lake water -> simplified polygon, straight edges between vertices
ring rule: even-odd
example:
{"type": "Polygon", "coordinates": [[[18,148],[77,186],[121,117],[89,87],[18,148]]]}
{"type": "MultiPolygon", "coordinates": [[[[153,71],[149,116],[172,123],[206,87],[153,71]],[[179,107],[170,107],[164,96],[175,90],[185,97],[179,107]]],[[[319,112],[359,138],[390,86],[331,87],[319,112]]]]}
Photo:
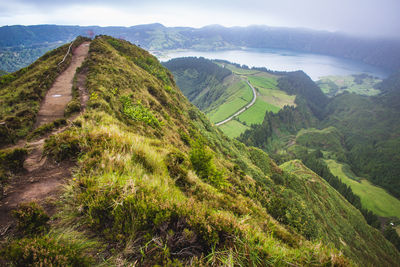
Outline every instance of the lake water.
{"type": "Polygon", "coordinates": [[[248,49],[244,50],[207,51],[188,50],[165,52],[158,57],[162,62],[173,58],[194,56],[195,57],[202,57],[210,59],[221,59],[240,64],[244,64],[250,67],[266,67],[267,69],[279,71],[289,71],[302,70],[310,76],[313,80],[317,80],[321,77],[331,75],[348,75],[361,73],[365,73],[382,78],[387,77],[389,73],[384,70],[358,61],[317,54],[302,53],[291,51],[272,49],[248,49]]]}

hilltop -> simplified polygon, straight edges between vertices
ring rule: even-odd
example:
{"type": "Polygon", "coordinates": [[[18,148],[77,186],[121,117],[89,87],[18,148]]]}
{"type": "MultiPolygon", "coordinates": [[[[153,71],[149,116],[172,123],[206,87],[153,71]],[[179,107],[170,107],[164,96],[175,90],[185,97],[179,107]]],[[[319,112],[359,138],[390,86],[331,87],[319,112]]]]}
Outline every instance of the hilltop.
{"type": "MultiPolygon", "coordinates": [[[[45,137],[44,154],[49,162],[68,163],[71,176],[65,178],[63,190],[52,203],[52,211],[44,200],[16,211],[17,227],[6,230],[6,236],[2,238],[1,259],[20,265],[47,263],[78,266],[93,265],[126,265],[203,266],[207,265],[276,266],[298,265],[303,266],[347,266],[355,265],[396,266],[400,261],[400,254],[378,231],[367,224],[361,213],[320,177],[296,161],[279,166],[263,151],[228,138],[218,128],[214,127],[202,112],[188,101],[177,86],[171,73],[148,52],[126,41],[98,35],[91,43],[88,56],[76,73],[85,76],[84,85],[90,97],[84,110],[78,107],[66,128],[47,136],[42,132],[35,132],[33,124],[41,98],[48,87],[46,82],[37,93],[36,89],[49,73],[56,77],[61,70],[57,65],[68,46],[63,46],[47,54],[26,69],[4,76],[1,81],[2,118],[13,118],[15,130],[11,132],[6,129],[3,134],[9,137],[3,147],[33,134],[45,137]],[[30,120],[16,120],[21,110],[32,115],[30,120]],[[11,102],[19,104],[14,109],[9,106],[11,102]],[[52,218],[46,220],[47,212],[52,218]]],[[[4,172],[11,180],[25,171],[16,168],[4,172]]],[[[13,159],[6,156],[1,158],[3,167],[13,159]]],[[[0,151],[6,155],[14,155],[15,148],[0,151]]],[[[19,168],[24,155],[14,162],[19,168]]],[[[79,101],[78,95],[71,101],[79,101]]]]}

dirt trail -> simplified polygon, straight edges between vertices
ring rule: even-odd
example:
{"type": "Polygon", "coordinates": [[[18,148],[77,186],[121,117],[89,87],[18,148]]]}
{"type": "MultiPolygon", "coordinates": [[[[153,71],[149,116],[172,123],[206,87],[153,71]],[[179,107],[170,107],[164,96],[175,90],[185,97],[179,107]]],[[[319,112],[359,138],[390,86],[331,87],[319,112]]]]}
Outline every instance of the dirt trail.
{"type": "Polygon", "coordinates": [[[70,65],[62,74],[58,76],[56,80],[50,89],[47,93],[39,111],[37,118],[36,127],[53,121],[56,119],[64,117],[64,112],[65,108],[68,103],[72,98],[72,91],[73,79],[77,68],[81,66],[88,53],[89,49],[89,42],[84,42],[78,47],[74,50],[73,55],[72,61],[70,65]]]}
{"type": "MultiPolygon", "coordinates": [[[[10,214],[10,211],[16,208],[22,202],[36,201],[42,204],[46,210],[51,216],[54,211],[54,205],[50,204],[56,199],[66,179],[71,178],[71,170],[74,164],[68,161],[60,164],[55,163],[42,156],[44,142],[46,137],[30,142],[24,142],[26,147],[29,151],[28,155],[24,162],[24,167],[25,171],[12,177],[4,192],[4,197],[0,202],[0,240],[14,228],[13,219],[10,214]]],[[[46,123],[52,122],[53,120],[64,117],[64,109],[72,97],[73,78],[78,67],[80,67],[88,53],[89,47],[89,42],[85,42],[75,49],[70,66],[60,75],[47,93],[37,117],[36,127],[46,123]]],[[[86,71],[82,71],[84,72],[77,75],[77,85],[79,90],[82,108],[85,108],[88,96],[85,86],[86,75],[86,71]]],[[[55,134],[64,131],[68,126],[54,131],[50,134],[55,134]]],[[[21,143],[19,147],[25,145],[21,143]]]]}

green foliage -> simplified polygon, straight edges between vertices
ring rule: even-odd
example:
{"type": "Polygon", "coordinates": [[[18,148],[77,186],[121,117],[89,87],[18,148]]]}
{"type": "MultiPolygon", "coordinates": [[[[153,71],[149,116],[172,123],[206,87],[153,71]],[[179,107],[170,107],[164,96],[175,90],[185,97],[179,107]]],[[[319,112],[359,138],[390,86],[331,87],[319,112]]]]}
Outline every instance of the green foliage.
{"type": "Polygon", "coordinates": [[[308,209],[304,201],[298,196],[295,200],[289,191],[282,191],[280,196],[276,196],[272,197],[267,207],[268,211],[274,218],[283,223],[291,226],[308,239],[314,239],[319,236],[318,229],[315,225],[317,224],[314,214],[308,209]]]}
{"type": "Polygon", "coordinates": [[[167,62],[164,62],[163,65],[170,70],[173,74],[179,87],[187,98],[198,107],[203,110],[207,109],[211,105],[223,94],[226,89],[227,85],[223,84],[225,78],[232,74],[230,70],[220,67],[213,62],[204,58],[189,57],[183,58],[172,59],[167,62]],[[213,88],[205,93],[206,88],[213,88]]]}
{"type": "Polygon", "coordinates": [[[373,77],[367,74],[355,74],[350,76],[331,76],[323,77],[318,81],[316,83],[326,95],[332,97],[336,95],[340,94],[344,92],[348,92],[363,95],[368,95],[370,96],[379,94],[381,92],[375,88],[376,86],[381,80],[373,77]]]}
{"type": "Polygon", "coordinates": [[[10,171],[14,173],[15,173],[22,170],[23,168],[23,163],[27,154],[27,150],[23,148],[18,148],[14,149],[8,149],[0,150],[0,168],[6,171],[10,171]]]}
{"type": "Polygon", "coordinates": [[[79,112],[81,109],[81,104],[79,100],[71,100],[67,105],[64,112],[64,116],[67,117],[74,113],[79,112]]]}
{"type": "Polygon", "coordinates": [[[190,154],[190,160],[193,167],[197,175],[201,178],[207,181],[213,185],[219,188],[224,187],[228,185],[224,177],[222,172],[217,170],[213,162],[213,156],[212,152],[207,149],[203,141],[197,139],[196,141],[192,142],[191,146],[192,148],[190,154]]]}
{"type": "Polygon", "coordinates": [[[127,96],[121,96],[120,100],[122,104],[123,110],[122,112],[131,119],[135,121],[140,121],[145,123],[151,126],[152,127],[158,128],[162,126],[162,122],[161,122],[152,114],[150,110],[143,106],[139,100],[136,104],[133,104],[131,99],[127,96]]]}
{"type": "Polygon", "coordinates": [[[296,139],[296,143],[312,149],[317,149],[331,152],[332,153],[328,156],[343,162],[347,160],[346,158],[345,143],[343,135],[333,126],[320,130],[314,128],[302,129],[297,133],[296,139]]]}
{"type": "Polygon", "coordinates": [[[322,92],[318,86],[302,71],[297,71],[295,72],[289,72],[284,76],[278,79],[278,87],[282,90],[286,92],[291,95],[295,95],[300,96],[306,99],[308,107],[309,107],[313,114],[315,116],[320,119],[323,118],[325,105],[328,103],[328,99],[322,92]]]}
{"type": "Polygon", "coordinates": [[[27,137],[28,140],[30,140],[34,139],[51,132],[51,131],[67,124],[67,121],[63,118],[59,119],[58,119],[50,123],[47,123],[40,126],[30,133],[27,137]]]}
{"type": "Polygon", "coordinates": [[[396,231],[392,226],[387,226],[383,233],[386,239],[387,239],[396,247],[399,252],[400,250],[400,237],[396,231]]]}
{"type": "Polygon", "coordinates": [[[57,240],[44,236],[44,237],[25,238],[11,242],[10,244],[1,251],[1,255],[6,261],[14,266],[91,266],[92,261],[89,257],[81,255],[81,252],[74,246],[70,244],[61,242],[57,240]]]}
{"type": "MultiPolygon", "coordinates": [[[[364,209],[370,210],[377,215],[384,217],[400,217],[400,200],[391,195],[385,190],[372,184],[367,180],[363,178],[358,177],[353,173],[351,171],[349,166],[342,163],[337,162],[333,160],[325,160],[325,161],[331,172],[335,175],[344,183],[352,189],[353,193],[359,196],[362,205],[364,209]]],[[[366,217],[367,222],[373,221],[372,220],[371,214],[368,214],[369,219],[366,217]]],[[[363,210],[362,211],[363,215],[367,215],[363,210]]]]}
{"type": "Polygon", "coordinates": [[[323,240],[329,240],[342,250],[345,255],[348,255],[361,265],[365,264],[369,264],[373,261],[378,261],[381,265],[383,260],[391,260],[389,255],[384,255],[393,248],[377,230],[367,225],[361,213],[357,210],[339,194],[324,180],[306,167],[298,160],[293,160],[285,163],[279,166],[287,172],[301,179],[287,179],[285,192],[287,190],[286,197],[282,201],[289,201],[294,198],[293,191],[297,192],[303,200],[304,209],[310,211],[315,218],[315,222],[311,221],[309,225],[319,233],[319,237],[323,240]],[[382,246],[370,245],[353,236],[356,236],[373,243],[382,242],[382,246]],[[342,214],[340,217],[334,214],[342,214]]]}
{"type": "Polygon", "coordinates": [[[68,159],[73,160],[71,159],[76,159],[81,151],[81,146],[79,138],[72,133],[70,133],[63,135],[53,135],[46,139],[44,150],[46,151],[46,154],[50,156],[59,162],[68,159]]]}
{"type": "Polygon", "coordinates": [[[26,235],[39,235],[47,231],[49,228],[48,222],[50,218],[49,217],[41,206],[35,202],[31,202],[27,203],[23,203],[19,205],[17,209],[12,212],[13,217],[17,220],[17,229],[21,234],[26,235]]]}

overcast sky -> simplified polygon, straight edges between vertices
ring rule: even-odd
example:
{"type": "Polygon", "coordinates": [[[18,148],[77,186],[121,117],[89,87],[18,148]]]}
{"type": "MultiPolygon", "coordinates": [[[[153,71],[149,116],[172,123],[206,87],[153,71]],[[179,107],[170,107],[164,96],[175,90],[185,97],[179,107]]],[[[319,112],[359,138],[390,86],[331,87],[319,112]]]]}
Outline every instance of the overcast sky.
{"type": "Polygon", "coordinates": [[[159,22],[167,26],[186,26],[199,27],[211,24],[220,24],[224,26],[244,26],[257,24],[261,25],[310,28],[319,30],[338,31],[359,35],[395,37],[400,39],[400,0],[272,0],[188,0],[184,1],[172,0],[82,0],[0,0],[0,25],[13,25],[20,24],[24,25],[45,24],[119,26],[128,26],[159,22]]]}

